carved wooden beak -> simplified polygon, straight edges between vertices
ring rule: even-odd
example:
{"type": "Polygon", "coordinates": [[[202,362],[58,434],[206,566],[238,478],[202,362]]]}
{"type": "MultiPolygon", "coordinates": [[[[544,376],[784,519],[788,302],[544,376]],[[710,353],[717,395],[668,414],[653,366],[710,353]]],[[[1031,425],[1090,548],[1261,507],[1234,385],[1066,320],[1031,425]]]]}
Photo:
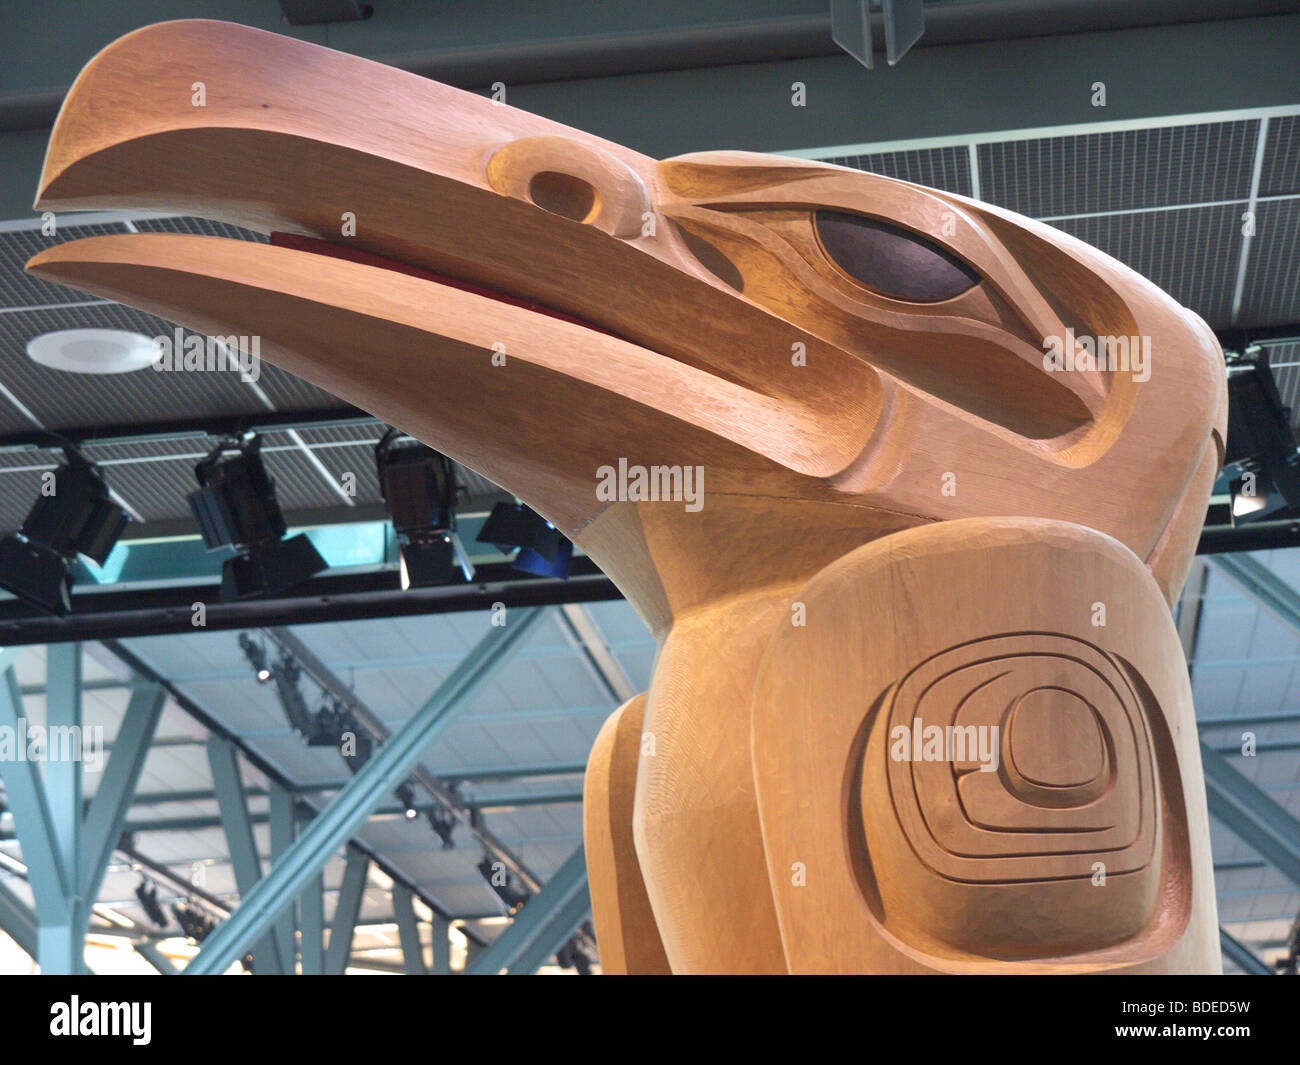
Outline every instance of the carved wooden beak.
{"type": "Polygon", "coordinates": [[[874,423],[880,387],[872,369],[828,346],[816,374],[788,372],[792,343],[820,344],[744,301],[697,262],[672,224],[656,215],[657,163],[599,138],[399,70],[261,31],[223,23],[183,20],[142,29],[108,46],[78,76],[54,128],[37,199],[38,210],[140,209],[190,213],[278,235],[272,245],[210,237],[142,233],[77,240],[39,254],[28,268],[41,277],[129,304],[211,335],[259,335],[264,357],[412,433],[521,495],[570,533],[597,513],[596,470],[621,458],[643,466],[709,462],[715,492],[734,482],[787,495],[800,479],[833,475],[861,452],[874,423]],[[753,352],[752,338],[760,321],[771,350],[753,352]]]}

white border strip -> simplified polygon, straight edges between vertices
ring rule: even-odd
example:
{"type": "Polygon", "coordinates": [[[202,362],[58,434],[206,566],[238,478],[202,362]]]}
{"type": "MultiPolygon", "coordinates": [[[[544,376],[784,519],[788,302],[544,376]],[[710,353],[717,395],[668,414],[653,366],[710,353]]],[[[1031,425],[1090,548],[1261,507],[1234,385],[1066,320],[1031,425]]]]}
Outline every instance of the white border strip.
{"type": "MultiPolygon", "coordinates": [[[[56,223],[58,227],[104,224],[123,224],[135,232],[133,222],[141,220],[190,217],[173,212],[123,211],[94,211],[63,214],[55,214],[56,223]]],[[[39,230],[43,224],[42,215],[36,215],[30,218],[0,220],[0,233],[33,230],[39,230]]]]}
{"type": "Polygon", "coordinates": [[[821,160],[830,157],[872,154],[885,152],[1034,140],[1055,137],[1196,125],[1300,115],[1300,104],[1267,107],[1104,121],[988,132],[980,132],[934,137],[842,145],[817,148],[780,151],[770,153],[789,157],[821,160]]]}

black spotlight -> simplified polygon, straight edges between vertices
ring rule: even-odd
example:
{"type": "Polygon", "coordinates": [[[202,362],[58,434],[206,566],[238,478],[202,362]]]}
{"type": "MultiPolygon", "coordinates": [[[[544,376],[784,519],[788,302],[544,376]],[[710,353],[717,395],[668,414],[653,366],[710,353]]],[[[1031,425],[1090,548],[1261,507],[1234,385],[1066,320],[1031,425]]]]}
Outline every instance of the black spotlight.
{"type": "Polygon", "coordinates": [[[246,633],[241,633],[238,638],[239,645],[251,664],[254,668],[256,680],[260,684],[269,683],[273,678],[273,672],[267,661],[265,649],[257,643],[246,633]]]}
{"type": "Polygon", "coordinates": [[[7,534],[0,542],[0,587],[45,610],[62,615],[71,609],[72,566],[79,553],[102,565],[130,519],[123,509],[111,500],[109,491],[97,468],[72,447],[64,447],[67,462],[56,470],[49,494],[42,493],[28,513],[20,532],[7,534]]]}
{"type": "Polygon", "coordinates": [[[492,543],[504,554],[517,547],[519,552],[511,564],[515,568],[541,576],[566,579],[569,574],[573,544],[548,521],[531,509],[521,504],[503,502],[495,505],[476,538],[479,542],[492,543]]]}
{"type": "Polygon", "coordinates": [[[449,583],[458,564],[468,581],[473,578],[473,567],[463,555],[456,533],[455,507],[457,486],[451,461],[447,457],[391,428],[376,446],[376,464],[379,483],[399,540],[402,589],[449,583]]]}
{"type": "Polygon", "coordinates": [[[260,438],[253,434],[238,441],[224,441],[195,467],[200,489],[187,498],[208,550],[231,546],[239,553],[223,563],[221,597],[225,601],[278,593],[299,584],[325,569],[327,565],[305,533],[285,540],[286,523],[276,497],[275,487],[260,458],[260,438]]]}
{"type": "Polygon", "coordinates": [[[443,851],[454,849],[455,845],[453,836],[457,821],[454,813],[438,805],[436,805],[429,810],[427,817],[434,832],[440,840],[443,851]]]}
{"type": "Polygon", "coordinates": [[[215,927],[215,922],[201,910],[189,903],[176,903],[171,907],[185,937],[198,943],[202,943],[215,927]]]}
{"type": "Polygon", "coordinates": [[[1270,368],[1266,351],[1256,347],[1230,359],[1227,366],[1229,397],[1228,435],[1225,452],[1225,468],[1235,467],[1235,473],[1229,470],[1232,523],[1237,525],[1266,518],[1287,516],[1300,508],[1300,454],[1290,422],[1290,410],[1283,404],[1270,368]]]}
{"type": "Polygon", "coordinates": [[[519,886],[512,872],[504,867],[501,863],[486,853],[476,867],[491,889],[506,907],[510,915],[516,915],[530,897],[529,892],[519,886]]]}
{"type": "Polygon", "coordinates": [[[419,815],[414,791],[409,783],[400,784],[395,792],[398,801],[402,804],[404,816],[407,820],[415,820],[419,815]]]}
{"type": "Polygon", "coordinates": [[[135,894],[148,919],[157,927],[161,929],[168,928],[170,921],[158,900],[157,891],[157,886],[151,882],[142,880],[135,890],[135,894]]]}

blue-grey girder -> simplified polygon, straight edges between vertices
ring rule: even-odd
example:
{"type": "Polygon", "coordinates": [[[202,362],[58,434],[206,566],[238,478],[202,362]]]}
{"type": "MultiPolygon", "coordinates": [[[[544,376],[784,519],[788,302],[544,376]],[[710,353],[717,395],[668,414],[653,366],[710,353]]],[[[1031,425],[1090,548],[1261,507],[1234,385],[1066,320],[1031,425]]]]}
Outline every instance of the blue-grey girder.
{"type": "Polygon", "coordinates": [[[1220,940],[1223,954],[1245,972],[1252,975],[1276,975],[1258,956],[1224,929],[1220,927],[1220,940]]]}
{"type": "Polygon", "coordinates": [[[1225,756],[1202,742],[1201,753],[1209,812],[1295,883],[1300,885],[1300,822],[1228,762],[1225,756]]]}
{"type": "Polygon", "coordinates": [[[538,607],[511,610],[505,625],[493,626],[430,698],[370,759],[299,835],[297,840],[243,899],[232,915],[212,932],[184,972],[197,975],[221,973],[261,936],[330,858],[364,822],[371,811],[403,780],[456,713],[485,682],[544,614],[538,607]]]}
{"type": "MultiPolygon", "coordinates": [[[[540,892],[526,902],[513,921],[466,969],[467,975],[495,975],[503,971],[512,972],[548,928],[577,898],[586,896],[588,888],[584,848],[580,845],[547,882],[540,892]]],[[[580,916],[567,931],[566,939],[581,920],[580,916]]],[[[560,945],[555,943],[550,952],[560,945]]]]}

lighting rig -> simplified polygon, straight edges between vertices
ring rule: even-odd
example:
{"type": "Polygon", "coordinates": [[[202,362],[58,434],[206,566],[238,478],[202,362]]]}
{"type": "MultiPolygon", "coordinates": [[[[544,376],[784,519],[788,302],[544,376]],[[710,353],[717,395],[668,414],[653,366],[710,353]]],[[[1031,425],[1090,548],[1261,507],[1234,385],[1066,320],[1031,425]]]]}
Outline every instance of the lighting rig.
{"type": "Polygon", "coordinates": [[[453,837],[454,831],[457,824],[457,818],[450,810],[440,805],[435,805],[429,811],[427,816],[434,833],[441,841],[442,850],[452,850],[455,845],[453,837]]]}
{"type": "Polygon", "coordinates": [[[177,902],[172,905],[172,911],[185,937],[197,943],[202,943],[215,927],[216,923],[207,914],[197,907],[189,903],[183,903],[177,902]]]}
{"type": "Polygon", "coordinates": [[[518,552],[511,563],[514,568],[540,576],[567,579],[572,558],[573,544],[541,515],[521,503],[496,503],[476,537],[477,541],[495,545],[504,555],[517,548],[518,552]]]}
{"type": "Polygon", "coordinates": [[[171,922],[162,906],[158,900],[158,889],[156,884],[143,878],[135,889],[135,894],[148,920],[160,929],[168,928],[171,922]]]}
{"type": "Polygon", "coordinates": [[[529,892],[520,886],[512,871],[486,852],[476,867],[491,889],[507,908],[508,913],[512,916],[518,913],[531,896],[529,892]]]}
{"type": "MultiPolygon", "coordinates": [[[[302,666],[289,651],[284,650],[272,661],[264,647],[248,633],[240,633],[238,642],[259,683],[274,683],[280,703],[289,725],[305,739],[309,747],[333,747],[339,751],[350,771],[355,774],[369,759],[376,744],[375,738],[360,722],[352,708],[324,692],[317,710],[310,709],[301,689],[302,666]]],[[[395,793],[408,820],[414,820],[419,814],[413,787],[409,781],[398,786],[395,793]]]]}
{"type": "Polygon", "coordinates": [[[69,443],[62,446],[67,461],[51,475],[44,475],[41,492],[27,515],[20,531],[8,534],[0,542],[0,587],[29,603],[59,616],[71,611],[72,568],[79,554],[102,566],[130,519],[123,508],[114,502],[98,468],[69,443]]]}
{"type": "Polygon", "coordinates": [[[223,562],[221,592],[222,601],[245,599],[286,591],[325,569],[327,565],[305,533],[284,539],[287,528],[276,494],[274,482],[266,471],[260,454],[261,438],[253,433],[223,440],[194,469],[200,488],[187,499],[208,551],[229,547],[237,553],[223,562]]]}
{"type": "Polygon", "coordinates": [[[1228,480],[1231,499],[1230,519],[1233,525],[1300,515],[1300,455],[1290,420],[1290,409],[1282,403],[1264,348],[1255,346],[1227,357],[1229,412],[1223,477],[1228,480]]]}
{"type": "Polygon", "coordinates": [[[467,582],[473,579],[474,568],[463,548],[456,530],[455,506],[458,488],[451,460],[396,429],[390,429],[378,443],[375,452],[379,485],[399,541],[401,588],[424,587],[448,583],[458,566],[467,582]]]}
{"type": "Polygon", "coordinates": [[[592,960],[581,947],[579,939],[576,935],[556,952],[556,960],[559,968],[572,968],[580,975],[591,975],[591,968],[592,960]]]}

